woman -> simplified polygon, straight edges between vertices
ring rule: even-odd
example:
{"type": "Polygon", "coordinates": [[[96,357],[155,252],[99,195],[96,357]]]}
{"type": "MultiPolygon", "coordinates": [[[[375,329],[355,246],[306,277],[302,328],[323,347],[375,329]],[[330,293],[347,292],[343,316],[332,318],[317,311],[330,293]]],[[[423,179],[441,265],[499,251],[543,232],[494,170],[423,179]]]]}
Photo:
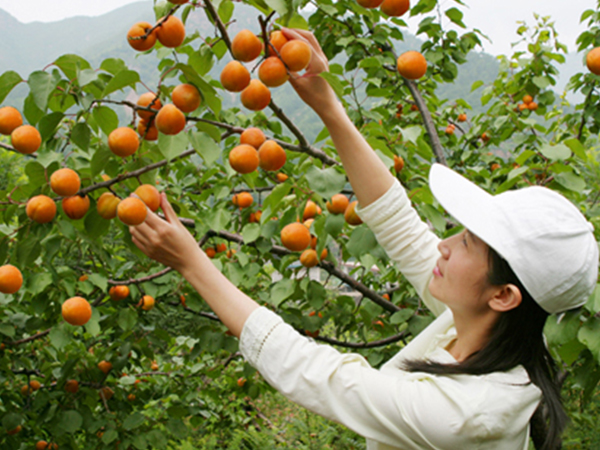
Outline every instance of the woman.
{"type": "Polygon", "coordinates": [[[375,370],[358,354],[343,354],[300,335],[277,315],[259,305],[232,285],[212,264],[180,222],[163,193],[161,203],[166,221],[151,213],[144,224],[130,229],[134,243],[147,255],[183,274],[240,342],[241,352],[268,382],[293,401],[366,437],[368,449],[528,449],[529,421],[543,398],[548,407],[551,431],[545,438],[544,449],[558,448],[565,417],[554,380],[554,365],[543,341],[542,331],[547,315],[583,305],[597,281],[598,251],[592,228],[576,208],[556,192],[537,187],[491,196],[449,169],[435,164],[430,173],[430,187],[437,200],[467,229],[441,242],[421,221],[402,188],[353,125],[327,82],[317,75],[328,69],[326,58],[312,33],[296,30],[284,30],[288,39],[305,39],[314,51],[307,73],[290,81],[299,95],[320,117],[329,131],[360,204],[358,212],[434,314],[440,316],[379,370],[375,370]]]}

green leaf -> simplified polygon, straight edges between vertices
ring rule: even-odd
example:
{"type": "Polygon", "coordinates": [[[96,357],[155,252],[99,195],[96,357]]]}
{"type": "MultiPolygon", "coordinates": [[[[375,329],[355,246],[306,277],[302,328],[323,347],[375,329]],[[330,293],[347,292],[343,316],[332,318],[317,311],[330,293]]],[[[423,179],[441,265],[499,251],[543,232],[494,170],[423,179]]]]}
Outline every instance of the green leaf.
{"type": "Polygon", "coordinates": [[[214,87],[202,78],[191,66],[179,63],[174,67],[178,69],[183,73],[190,83],[196,86],[200,90],[203,99],[208,107],[213,111],[216,116],[219,116],[222,106],[221,98],[217,93],[214,87]]]}
{"type": "Polygon", "coordinates": [[[466,26],[462,21],[463,17],[463,13],[459,10],[456,8],[451,8],[445,11],[445,15],[454,23],[458,25],[463,28],[466,28],[466,26]]]}
{"type": "Polygon", "coordinates": [[[109,231],[110,227],[110,220],[103,219],[98,213],[96,208],[91,208],[89,212],[86,215],[84,221],[85,228],[87,232],[93,239],[97,239],[104,235],[109,231]]]}
{"type": "Polygon", "coordinates": [[[99,288],[103,291],[106,291],[108,287],[108,281],[106,277],[100,274],[96,273],[91,273],[93,274],[90,274],[88,279],[91,283],[99,288]]]}
{"type": "Polygon", "coordinates": [[[127,417],[123,423],[123,427],[124,429],[129,431],[134,429],[140,426],[145,423],[146,419],[146,418],[142,413],[138,412],[134,412],[134,413],[127,417]]]}
{"type": "Polygon", "coordinates": [[[570,313],[566,313],[562,316],[552,315],[547,320],[544,329],[544,333],[550,345],[555,346],[566,344],[576,338],[580,323],[579,313],[572,312],[570,313]]]}
{"type": "Polygon", "coordinates": [[[119,327],[125,331],[131,330],[136,325],[137,321],[137,314],[135,310],[129,309],[122,309],[119,314],[117,321],[119,327]]]}
{"type": "Polygon", "coordinates": [[[274,284],[271,288],[271,295],[269,299],[270,303],[275,306],[279,306],[284,300],[288,298],[294,293],[295,289],[295,284],[294,280],[285,278],[279,281],[274,284]]]}
{"type": "Polygon", "coordinates": [[[80,429],[83,423],[83,419],[80,413],[74,410],[63,412],[60,418],[59,427],[66,432],[71,434],[75,432],[80,429]]]}
{"type": "Polygon", "coordinates": [[[355,228],[346,247],[349,253],[356,258],[359,258],[363,255],[370,252],[378,245],[374,233],[366,225],[362,225],[355,228]]]}
{"type": "Polygon", "coordinates": [[[195,131],[191,131],[189,134],[189,142],[203,159],[207,167],[211,167],[214,163],[221,155],[221,149],[211,136],[205,132],[195,131]]]}
{"type": "Polygon", "coordinates": [[[41,111],[45,111],[47,107],[49,95],[56,86],[55,81],[51,75],[43,71],[36,71],[31,73],[28,80],[28,84],[34,101],[36,105],[41,111]]]}
{"type": "Polygon", "coordinates": [[[86,60],[79,56],[74,54],[67,54],[62,56],[55,60],[54,64],[61,69],[67,78],[67,79],[72,80],[76,78],[78,72],[82,70],[91,69],[91,65],[86,60]]]}
{"type": "Polygon", "coordinates": [[[101,63],[100,69],[101,69],[113,75],[115,75],[122,71],[127,70],[127,66],[123,60],[115,58],[108,58],[101,63]]]}
{"type": "Polygon", "coordinates": [[[60,326],[53,326],[50,331],[49,336],[50,342],[54,348],[58,350],[62,350],[65,346],[69,344],[71,340],[71,336],[65,332],[64,327],[60,326]]]}
{"type": "Polygon", "coordinates": [[[113,130],[117,128],[119,124],[119,120],[117,115],[115,111],[108,107],[104,106],[98,106],[93,109],[93,116],[95,120],[98,124],[104,133],[108,136],[113,130]]]}
{"type": "Polygon", "coordinates": [[[5,71],[0,77],[0,102],[1,104],[15,86],[19,84],[22,80],[21,76],[17,72],[13,71],[5,71]]]}
{"type": "Polygon", "coordinates": [[[261,232],[261,228],[259,224],[255,223],[250,223],[245,225],[243,229],[241,234],[243,239],[246,244],[253,242],[260,237],[261,232]]]}
{"type": "Polygon", "coordinates": [[[94,177],[100,174],[104,169],[109,161],[111,161],[112,153],[106,145],[100,145],[95,152],[92,157],[90,168],[92,176],[94,177]]]}
{"type": "Polygon", "coordinates": [[[339,237],[343,228],[345,221],[343,214],[328,214],[325,223],[324,228],[327,233],[335,239],[339,237]]]}
{"type": "Polygon", "coordinates": [[[471,92],[475,91],[476,90],[485,84],[484,83],[484,82],[480,80],[478,80],[473,83],[471,87],[471,92]]]}
{"type": "Polygon", "coordinates": [[[87,123],[83,122],[79,122],[72,128],[71,135],[71,142],[73,143],[86,152],[89,148],[91,137],[91,131],[87,123]]]}
{"type": "Polygon", "coordinates": [[[586,187],[586,183],[583,179],[572,172],[563,172],[555,175],[555,180],[564,187],[570,190],[577,192],[582,192],[586,187]]]}
{"type": "Polygon", "coordinates": [[[313,190],[318,194],[325,198],[329,198],[338,193],[343,189],[346,183],[346,178],[342,173],[338,172],[335,168],[331,167],[323,170],[319,169],[315,166],[310,166],[306,173],[306,178],[313,190]]]}
{"type": "Polygon", "coordinates": [[[267,5],[274,10],[281,16],[285,16],[288,12],[288,7],[285,1],[283,0],[264,0],[267,5]]]}
{"type": "Polygon", "coordinates": [[[377,68],[382,67],[382,63],[379,58],[375,57],[367,57],[369,58],[362,59],[359,64],[359,67],[364,68],[377,68]]]}
{"type": "Polygon", "coordinates": [[[342,99],[344,96],[344,87],[341,81],[335,75],[330,72],[323,72],[318,75],[326,80],[333,89],[339,99],[342,99]]]}
{"type": "Polygon", "coordinates": [[[9,430],[13,430],[19,425],[23,423],[23,417],[20,415],[15,413],[9,412],[2,417],[2,425],[6,429],[2,431],[9,430]]]}
{"type": "Polygon", "coordinates": [[[159,133],[158,144],[159,149],[162,155],[169,161],[178,156],[182,154],[186,149],[189,142],[188,138],[187,133],[180,133],[176,135],[166,135],[162,133],[159,133]]]}
{"type": "Polygon", "coordinates": [[[8,337],[13,338],[15,335],[15,329],[13,325],[5,323],[0,323],[0,333],[8,337]]]}
{"type": "Polygon", "coordinates": [[[43,165],[36,161],[30,161],[25,168],[25,174],[28,176],[29,180],[33,187],[38,187],[43,185],[47,183],[46,177],[46,173],[45,169],[43,165]]]}
{"type": "Polygon", "coordinates": [[[53,283],[52,273],[47,272],[41,272],[39,273],[32,274],[27,277],[27,290],[33,297],[41,293],[49,286],[53,283]]]}
{"type": "Polygon", "coordinates": [[[587,161],[587,156],[584,145],[576,138],[570,138],[572,139],[565,140],[563,143],[576,155],[584,161],[587,161]]]}
{"type": "Polygon", "coordinates": [[[544,76],[537,76],[532,79],[532,80],[535,85],[541,89],[546,89],[549,85],[550,87],[551,82],[549,78],[544,76]]]}
{"type": "Polygon", "coordinates": [[[27,239],[21,240],[17,242],[17,261],[20,267],[27,267],[33,264],[36,259],[37,259],[41,252],[41,246],[39,242],[36,238],[27,239]]]}
{"type": "Polygon", "coordinates": [[[591,318],[586,322],[585,322],[581,328],[578,333],[578,337],[579,341],[586,345],[592,353],[596,359],[597,363],[600,363],[600,319],[596,318],[591,318]]]}
{"type": "Polygon", "coordinates": [[[137,72],[125,69],[117,73],[110,81],[105,88],[101,96],[104,97],[116,91],[124,88],[128,86],[135,88],[136,83],[140,81],[139,75],[137,72]]]}
{"type": "Polygon", "coordinates": [[[571,156],[571,152],[570,148],[566,145],[562,144],[552,145],[546,143],[539,148],[540,153],[550,160],[563,160],[568,158],[571,156]]]}
{"type": "Polygon", "coordinates": [[[52,137],[53,137],[60,123],[64,117],[64,114],[59,112],[54,112],[45,116],[39,121],[38,128],[41,135],[43,141],[46,141],[52,137]]]}
{"type": "Polygon", "coordinates": [[[402,324],[403,323],[410,319],[413,315],[415,311],[409,308],[406,308],[396,312],[390,317],[390,323],[396,325],[402,324]]]}

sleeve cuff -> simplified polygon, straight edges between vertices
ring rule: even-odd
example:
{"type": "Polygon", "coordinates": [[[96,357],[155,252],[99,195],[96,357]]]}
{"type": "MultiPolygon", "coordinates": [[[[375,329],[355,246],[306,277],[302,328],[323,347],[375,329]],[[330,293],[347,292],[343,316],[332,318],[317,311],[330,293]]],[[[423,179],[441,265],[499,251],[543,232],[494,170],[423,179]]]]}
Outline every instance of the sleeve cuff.
{"type": "Polygon", "coordinates": [[[356,209],[357,213],[362,220],[370,226],[375,226],[380,223],[384,222],[402,209],[409,200],[404,188],[400,184],[398,180],[395,180],[389,190],[375,201],[364,208],[359,205],[356,209]]]}
{"type": "Polygon", "coordinates": [[[283,323],[282,318],[265,307],[261,307],[254,310],[247,319],[243,327],[240,337],[240,350],[242,354],[251,365],[256,367],[264,344],[275,328],[283,323]]]}

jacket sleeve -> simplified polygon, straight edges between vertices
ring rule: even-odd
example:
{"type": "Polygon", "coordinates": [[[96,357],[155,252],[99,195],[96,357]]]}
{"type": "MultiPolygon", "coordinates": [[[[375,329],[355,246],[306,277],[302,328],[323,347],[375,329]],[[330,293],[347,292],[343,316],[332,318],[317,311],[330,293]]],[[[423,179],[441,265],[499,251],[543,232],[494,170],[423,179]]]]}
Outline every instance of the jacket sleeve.
{"type": "Polygon", "coordinates": [[[482,389],[478,378],[473,378],[473,386],[462,384],[449,377],[442,377],[429,374],[404,372],[384,373],[371,367],[361,355],[339,352],[328,345],[321,345],[301,335],[267,308],[259,308],[252,313],[244,326],[240,341],[241,352],[272,386],[292,401],[317,414],[346,426],[366,438],[392,446],[406,449],[493,448],[515,448],[519,447],[473,446],[474,442],[480,443],[517,432],[524,436],[529,418],[539,397],[529,395],[528,403],[523,403],[527,396],[520,393],[510,395],[502,389],[482,389]],[[506,405],[510,414],[503,416],[496,411],[491,420],[481,421],[488,405],[506,405]],[[487,426],[490,422],[495,427],[489,433],[487,426]],[[512,398],[518,403],[509,405],[512,398]]]}
{"type": "Polygon", "coordinates": [[[431,295],[428,288],[432,273],[440,254],[437,246],[440,240],[420,218],[416,210],[412,207],[407,195],[397,179],[388,192],[366,207],[357,209],[358,214],[374,233],[377,240],[407,279],[415,288],[420,297],[431,311],[438,317],[447,307],[431,295]]]}

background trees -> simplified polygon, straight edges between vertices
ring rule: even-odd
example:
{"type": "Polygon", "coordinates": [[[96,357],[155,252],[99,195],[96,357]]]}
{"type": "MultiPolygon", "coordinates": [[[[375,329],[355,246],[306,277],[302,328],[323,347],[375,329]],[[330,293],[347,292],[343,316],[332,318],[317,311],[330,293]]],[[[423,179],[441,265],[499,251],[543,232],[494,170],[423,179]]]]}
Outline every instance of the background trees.
{"type": "MultiPolygon", "coordinates": [[[[443,161],[493,193],[528,184],[542,184],[566,194],[599,229],[597,76],[581,64],[581,72],[572,78],[567,90],[584,95],[582,104],[572,105],[553,90],[567,47],[558,41],[550,18],[516,30],[526,45],[514,55],[501,58],[498,74],[492,82],[474,81],[469,99],[444,96],[483,36],[462,22],[461,2],[440,5],[432,0],[414,1],[408,14],[418,17],[420,45],[410,36],[402,17],[389,17],[378,8],[367,9],[352,0],[285,3],[256,1],[244,3],[208,2],[159,3],[148,29],[174,20],[176,40],[160,39],[130,65],[114,55],[93,63],[75,54],[64,55],[27,75],[9,69],[0,76],[0,100],[21,110],[25,122],[39,131],[41,146],[27,157],[15,153],[10,137],[2,138],[4,168],[1,190],[0,262],[20,268],[25,282],[17,293],[0,295],[0,419],[3,427],[0,442],[8,448],[31,448],[41,440],[69,448],[191,448],[200,442],[219,448],[243,442],[260,448],[270,426],[261,403],[269,389],[239,355],[236,342],[181,277],[145,258],[130,241],[128,230],[113,214],[116,204],[143,185],[167,192],[181,217],[216,264],[239,288],[279,313],[301,332],[344,350],[358,351],[377,367],[432,320],[411,288],[394,268],[365,225],[350,225],[339,211],[330,212],[325,203],[339,192],[354,200],[326,131],[300,104],[286,85],[270,89],[270,106],[254,111],[240,105],[240,94],[222,89],[221,69],[232,60],[231,43],[243,28],[264,40],[280,25],[312,29],[332,63],[327,79],[372,147],[400,179],[423,218],[443,237],[458,231],[429,193],[425,176],[432,161],[443,161]],[[278,170],[233,170],[231,162],[242,132],[254,126],[286,152],[285,164],[278,170]],[[309,272],[299,261],[309,242],[292,251],[282,245],[280,233],[289,224],[308,220],[318,266],[309,272]],[[427,61],[426,75],[416,81],[403,80],[396,70],[397,57],[406,49],[421,51],[427,61]],[[62,305],[72,297],[82,297],[92,305],[91,319],[83,326],[71,326],[62,319],[62,305]],[[25,203],[42,194],[57,204],[57,214],[44,224],[29,218],[25,203]],[[77,193],[58,193],[50,186],[52,175],[64,167],[76,171],[81,183],[77,193]],[[201,95],[200,106],[182,114],[173,109],[175,87],[186,84],[201,95]],[[208,20],[212,31],[200,33],[195,24],[208,20]],[[166,123],[153,116],[159,101],[166,123]],[[151,92],[148,103],[138,104],[138,96],[151,92]],[[71,195],[76,206],[65,206],[62,197],[71,195]],[[187,24],[184,40],[177,19],[187,24]],[[162,132],[152,137],[154,120],[162,132]],[[253,433],[249,425],[261,427],[262,433],[253,433]]],[[[591,419],[586,406],[594,396],[600,376],[600,297],[593,295],[583,309],[549,321],[547,339],[564,370],[565,387],[576,425],[591,419]]],[[[576,43],[582,55],[600,43],[598,8],[581,14],[588,27],[576,43]]],[[[244,65],[256,81],[262,56],[244,65]]],[[[272,443],[300,447],[273,432],[272,443]]]]}

